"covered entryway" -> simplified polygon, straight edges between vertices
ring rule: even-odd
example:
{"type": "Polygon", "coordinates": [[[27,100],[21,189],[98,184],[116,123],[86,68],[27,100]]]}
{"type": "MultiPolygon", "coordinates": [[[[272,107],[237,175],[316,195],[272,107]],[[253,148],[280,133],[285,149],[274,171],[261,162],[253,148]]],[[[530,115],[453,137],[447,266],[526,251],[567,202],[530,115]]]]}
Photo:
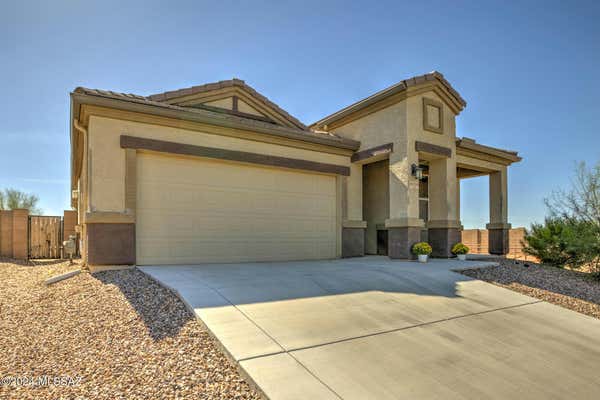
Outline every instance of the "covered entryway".
{"type": "Polygon", "coordinates": [[[214,262],[232,262],[325,259],[336,257],[338,236],[336,176],[204,159],[144,152],[137,152],[137,187],[136,242],[137,264],[142,265],[169,264],[188,264],[214,262]]]}

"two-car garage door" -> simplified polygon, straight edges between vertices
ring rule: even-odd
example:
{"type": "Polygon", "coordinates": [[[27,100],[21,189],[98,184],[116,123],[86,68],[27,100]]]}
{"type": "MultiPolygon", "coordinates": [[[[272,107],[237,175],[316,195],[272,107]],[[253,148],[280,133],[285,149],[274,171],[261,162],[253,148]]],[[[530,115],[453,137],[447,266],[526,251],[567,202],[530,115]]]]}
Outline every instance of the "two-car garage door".
{"type": "Polygon", "coordinates": [[[290,260],[335,258],[336,254],[336,181],[334,176],[185,157],[178,157],[138,152],[137,161],[137,212],[136,231],[137,261],[138,265],[290,260]]]}

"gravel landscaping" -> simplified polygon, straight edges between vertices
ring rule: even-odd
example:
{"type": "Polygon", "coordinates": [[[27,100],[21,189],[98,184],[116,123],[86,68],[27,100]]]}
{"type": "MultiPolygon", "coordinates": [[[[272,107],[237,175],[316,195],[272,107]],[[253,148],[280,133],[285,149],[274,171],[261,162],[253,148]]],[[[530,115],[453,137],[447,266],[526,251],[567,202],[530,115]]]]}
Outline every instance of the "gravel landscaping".
{"type": "Polygon", "coordinates": [[[527,262],[503,259],[498,259],[500,266],[474,269],[469,269],[457,271],[467,276],[482,280],[567,308],[600,319],[600,281],[593,279],[589,274],[581,272],[540,265],[531,262],[527,262]]]}
{"type": "Polygon", "coordinates": [[[0,398],[33,399],[260,399],[259,395],[242,379],[236,368],[224,355],[202,325],[194,319],[179,299],[137,270],[103,272],[94,275],[83,273],[47,287],[42,283],[47,277],[74,269],[67,263],[48,263],[36,266],[0,259],[0,380],[0,398]]]}

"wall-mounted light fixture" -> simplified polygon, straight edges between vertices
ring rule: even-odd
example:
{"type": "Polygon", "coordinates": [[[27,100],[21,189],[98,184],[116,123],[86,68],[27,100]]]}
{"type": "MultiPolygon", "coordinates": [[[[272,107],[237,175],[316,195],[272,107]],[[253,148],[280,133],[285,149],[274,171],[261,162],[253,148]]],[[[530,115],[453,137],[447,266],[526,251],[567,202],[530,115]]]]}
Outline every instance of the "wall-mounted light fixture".
{"type": "Polygon", "coordinates": [[[412,164],[411,167],[411,175],[417,179],[419,180],[423,179],[423,168],[415,164],[412,164]]]}

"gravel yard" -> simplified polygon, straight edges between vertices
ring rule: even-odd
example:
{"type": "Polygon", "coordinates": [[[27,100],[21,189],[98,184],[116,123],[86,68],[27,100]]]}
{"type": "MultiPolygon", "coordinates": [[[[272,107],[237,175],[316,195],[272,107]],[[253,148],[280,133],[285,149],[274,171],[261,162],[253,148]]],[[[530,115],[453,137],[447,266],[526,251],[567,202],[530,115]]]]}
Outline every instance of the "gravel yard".
{"type": "Polygon", "coordinates": [[[471,269],[456,271],[468,276],[482,280],[555,304],[596,318],[600,318],[600,281],[595,280],[588,274],[580,272],[539,265],[535,263],[502,259],[497,259],[501,266],[475,269],[471,269]]]}
{"type": "Polygon", "coordinates": [[[66,263],[33,266],[0,259],[0,376],[3,380],[0,386],[0,398],[37,399],[254,399],[261,398],[240,376],[237,370],[220,351],[216,343],[173,294],[161,287],[137,270],[103,272],[95,275],[84,273],[46,288],[42,281],[52,275],[74,269],[66,263]],[[36,386],[6,384],[6,377],[45,377],[72,377],[71,385],[64,379],[56,384],[36,386]]]}

